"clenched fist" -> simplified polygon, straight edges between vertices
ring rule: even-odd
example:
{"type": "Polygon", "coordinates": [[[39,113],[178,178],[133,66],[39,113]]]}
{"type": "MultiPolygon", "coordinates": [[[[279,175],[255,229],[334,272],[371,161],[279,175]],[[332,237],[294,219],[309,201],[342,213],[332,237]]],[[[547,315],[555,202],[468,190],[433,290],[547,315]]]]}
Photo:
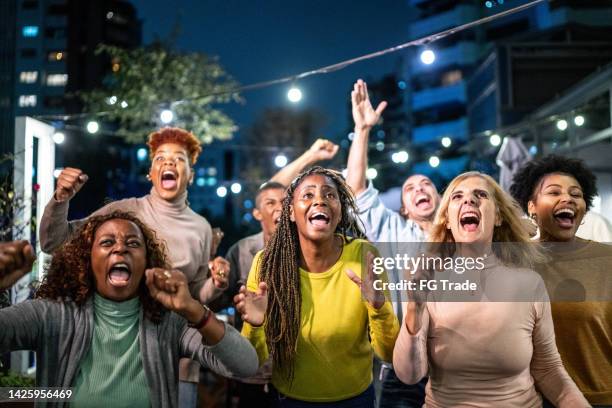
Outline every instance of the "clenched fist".
{"type": "Polygon", "coordinates": [[[28,241],[14,241],[12,242],[0,243],[0,290],[9,288],[23,276],[31,271],[35,258],[34,250],[28,241]]]}
{"type": "Polygon", "coordinates": [[[68,168],[64,168],[57,179],[56,189],[54,197],[57,201],[62,202],[72,199],[74,196],[88,180],[88,176],[79,169],[67,167],[68,168]]]}
{"type": "Polygon", "coordinates": [[[328,140],[324,139],[317,139],[309,149],[308,152],[312,157],[312,162],[317,162],[325,160],[330,160],[334,158],[339,149],[339,146],[328,140]]]}

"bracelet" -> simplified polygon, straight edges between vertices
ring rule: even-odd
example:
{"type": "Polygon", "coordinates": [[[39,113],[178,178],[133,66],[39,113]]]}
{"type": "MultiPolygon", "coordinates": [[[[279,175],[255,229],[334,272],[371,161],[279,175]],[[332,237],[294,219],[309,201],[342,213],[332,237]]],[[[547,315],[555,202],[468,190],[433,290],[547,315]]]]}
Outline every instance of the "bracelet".
{"type": "Polygon", "coordinates": [[[201,319],[197,322],[196,323],[188,322],[188,327],[193,328],[197,330],[199,330],[206,326],[213,314],[213,313],[207,306],[202,304],[203,307],[205,312],[201,319]]]}

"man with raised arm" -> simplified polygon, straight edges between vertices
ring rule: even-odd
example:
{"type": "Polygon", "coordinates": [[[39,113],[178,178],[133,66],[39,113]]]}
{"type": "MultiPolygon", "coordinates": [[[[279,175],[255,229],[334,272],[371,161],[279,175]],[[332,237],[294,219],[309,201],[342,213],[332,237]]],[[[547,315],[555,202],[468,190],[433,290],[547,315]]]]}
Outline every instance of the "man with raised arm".
{"type": "MultiPolygon", "coordinates": [[[[388,242],[392,243],[425,241],[434,218],[440,199],[436,187],[428,177],[418,174],[408,177],[403,184],[401,198],[402,202],[400,214],[385,207],[379,197],[379,193],[372,185],[367,183],[366,172],[368,165],[368,143],[370,130],[378,123],[387,104],[384,100],[374,109],[370,101],[366,83],[360,79],[355,84],[351,93],[352,111],[354,122],[354,135],[347,162],[347,183],[354,192],[359,217],[364,224],[367,237],[372,242],[388,242]]],[[[388,370],[383,381],[379,407],[421,407],[424,401],[426,378],[416,385],[406,385],[399,380],[390,366],[383,365],[382,370],[388,370]]],[[[402,321],[402,306],[396,290],[391,292],[395,312],[400,322],[402,321]]],[[[398,282],[400,278],[399,270],[388,270],[389,282],[398,282]]]]}

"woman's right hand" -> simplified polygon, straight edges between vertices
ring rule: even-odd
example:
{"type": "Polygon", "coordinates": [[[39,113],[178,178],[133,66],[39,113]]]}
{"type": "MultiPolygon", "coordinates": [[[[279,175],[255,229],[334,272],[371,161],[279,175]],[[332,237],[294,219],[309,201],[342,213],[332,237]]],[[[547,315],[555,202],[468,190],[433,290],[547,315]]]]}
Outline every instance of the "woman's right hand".
{"type": "Polygon", "coordinates": [[[56,188],[54,196],[57,201],[64,202],[72,199],[87,181],[88,177],[81,169],[66,167],[61,172],[57,179],[56,188]]]}
{"type": "Polygon", "coordinates": [[[239,292],[234,298],[234,304],[243,321],[247,322],[254,327],[258,327],[262,325],[265,319],[265,314],[267,309],[268,297],[268,290],[266,282],[260,282],[259,287],[257,292],[248,291],[244,285],[240,288],[239,292]]]}

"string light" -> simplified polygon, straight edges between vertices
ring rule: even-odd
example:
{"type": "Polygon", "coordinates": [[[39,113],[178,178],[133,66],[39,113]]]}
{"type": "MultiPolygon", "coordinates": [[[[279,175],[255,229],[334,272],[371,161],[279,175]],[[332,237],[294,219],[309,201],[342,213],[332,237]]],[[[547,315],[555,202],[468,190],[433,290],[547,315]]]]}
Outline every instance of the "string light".
{"type": "Polygon", "coordinates": [[[577,115],[574,119],[574,124],[579,127],[583,126],[585,122],[585,120],[584,116],[580,115],[577,115]]]}
{"type": "Polygon", "coordinates": [[[287,157],[285,155],[281,154],[280,154],[275,157],[274,162],[276,167],[281,168],[287,165],[288,161],[287,157]]]}
{"type": "Polygon", "coordinates": [[[165,109],[161,112],[160,117],[162,123],[167,124],[171,123],[173,121],[174,117],[174,115],[172,111],[168,109],[165,109]]]}
{"type": "Polygon", "coordinates": [[[568,127],[568,123],[566,120],[562,119],[556,122],[556,126],[558,130],[563,131],[565,131],[568,127]]]}
{"type": "Polygon", "coordinates": [[[55,132],[52,137],[53,140],[55,144],[62,144],[65,140],[65,134],[62,132],[55,132]]]}
{"type": "Polygon", "coordinates": [[[98,122],[94,121],[89,121],[86,126],[87,131],[91,134],[94,134],[98,132],[99,130],[99,126],[98,122]]]}
{"type": "Polygon", "coordinates": [[[431,156],[429,159],[429,165],[433,168],[434,168],[438,167],[440,163],[440,159],[436,156],[431,156]]]}
{"type": "MultiPolygon", "coordinates": [[[[477,26],[485,24],[510,15],[515,14],[549,0],[535,0],[528,3],[488,16],[420,38],[391,47],[330,65],[293,75],[289,76],[228,89],[174,101],[171,105],[180,104],[212,97],[239,93],[268,87],[284,83],[295,82],[300,79],[316,75],[322,75],[337,71],[359,62],[379,57],[388,54],[400,51],[410,47],[423,46],[477,26]]],[[[105,111],[104,112],[50,115],[39,115],[34,117],[40,119],[67,118],[85,117],[95,115],[107,115],[111,112],[105,111]]],[[[121,101],[120,107],[126,109],[128,105],[126,101],[121,101]]],[[[168,101],[164,105],[169,106],[168,101]]]]}
{"type": "Polygon", "coordinates": [[[497,134],[493,134],[492,136],[491,134],[489,141],[491,145],[496,147],[500,145],[501,143],[501,137],[497,134]]]}
{"type": "Polygon", "coordinates": [[[241,192],[242,188],[241,184],[237,182],[235,182],[231,184],[230,188],[232,193],[237,194],[241,192]]]}

